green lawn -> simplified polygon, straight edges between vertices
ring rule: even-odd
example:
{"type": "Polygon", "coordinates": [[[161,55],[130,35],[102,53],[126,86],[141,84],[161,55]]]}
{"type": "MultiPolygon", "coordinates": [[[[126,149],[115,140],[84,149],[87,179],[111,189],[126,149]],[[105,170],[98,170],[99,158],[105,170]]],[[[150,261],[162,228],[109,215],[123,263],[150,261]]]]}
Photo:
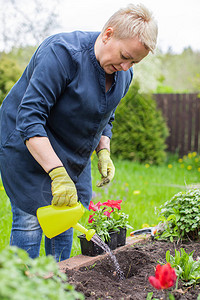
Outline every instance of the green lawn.
{"type": "MultiPolygon", "coordinates": [[[[122,199],[122,210],[129,215],[129,220],[134,230],[139,229],[145,224],[147,224],[151,226],[158,223],[158,217],[157,212],[162,204],[169,199],[175,194],[186,189],[189,185],[200,183],[200,173],[198,169],[187,170],[186,168],[182,168],[178,161],[174,159],[169,161],[161,166],[156,166],[142,165],[135,162],[114,160],[116,171],[115,177],[109,186],[102,188],[97,188],[96,185],[100,177],[97,167],[97,161],[95,157],[92,163],[92,167],[94,202],[102,201],[106,201],[109,199],[117,200],[122,199]]],[[[0,189],[1,208],[0,213],[0,231],[1,235],[0,244],[0,250],[4,248],[9,242],[9,238],[11,225],[11,215],[9,202],[1,184],[0,189]]],[[[72,256],[80,254],[80,249],[79,240],[76,236],[80,233],[75,230],[73,243],[72,256]]],[[[87,210],[80,221],[83,226],[86,226],[89,214],[87,210]]],[[[44,255],[44,248],[42,244],[41,255],[44,255]]],[[[131,230],[127,231],[129,235],[131,230]]]]}

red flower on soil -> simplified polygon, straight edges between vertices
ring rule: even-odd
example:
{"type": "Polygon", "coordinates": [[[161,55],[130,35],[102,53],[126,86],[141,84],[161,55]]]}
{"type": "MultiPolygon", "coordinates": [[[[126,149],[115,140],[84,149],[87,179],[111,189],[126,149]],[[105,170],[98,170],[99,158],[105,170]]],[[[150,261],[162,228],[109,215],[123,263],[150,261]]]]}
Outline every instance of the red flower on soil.
{"type": "Polygon", "coordinates": [[[154,276],[150,276],[149,279],[150,284],[157,289],[167,289],[171,287],[175,284],[177,277],[175,271],[171,266],[170,263],[168,263],[164,265],[163,266],[159,265],[156,266],[155,277],[154,276]]]}
{"type": "Polygon", "coordinates": [[[99,208],[103,205],[102,204],[100,201],[96,204],[93,203],[93,201],[90,201],[89,207],[89,211],[90,210],[96,211],[100,209],[99,208]]]}
{"type": "Polygon", "coordinates": [[[105,211],[103,214],[107,216],[109,219],[111,214],[114,210],[113,208],[109,213],[109,211],[105,211]]]}
{"type": "Polygon", "coordinates": [[[94,214],[89,216],[88,223],[94,223],[92,222],[96,220],[93,219],[93,217],[95,214],[94,212],[94,214]]]}
{"type": "Polygon", "coordinates": [[[121,206],[120,205],[122,202],[122,200],[109,200],[106,202],[102,203],[102,205],[105,205],[112,208],[118,208],[116,209],[121,210],[121,206]]]}

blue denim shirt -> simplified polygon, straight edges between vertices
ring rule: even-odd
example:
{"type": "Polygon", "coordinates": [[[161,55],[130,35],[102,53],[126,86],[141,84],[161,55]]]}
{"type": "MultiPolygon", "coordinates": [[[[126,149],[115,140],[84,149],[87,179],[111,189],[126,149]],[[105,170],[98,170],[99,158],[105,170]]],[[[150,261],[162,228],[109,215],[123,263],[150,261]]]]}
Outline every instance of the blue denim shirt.
{"type": "MultiPolygon", "coordinates": [[[[77,32],[56,34],[46,39],[37,49],[20,79],[14,86],[3,102],[0,111],[0,166],[3,183],[8,196],[20,208],[34,215],[38,207],[50,204],[52,199],[50,184],[50,178],[30,154],[25,145],[26,140],[35,136],[47,136],[73,181],[77,183],[86,165],[89,173],[88,165],[91,155],[97,146],[102,135],[112,136],[111,130],[115,109],[127,91],[132,79],[132,70],[116,72],[114,83],[109,91],[105,92],[105,73],[96,59],[94,51],[94,44],[99,34],[98,32],[77,32]]],[[[87,194],[91,186],[85,182],[85,187],[81,186],[80,190],[84,190],[83,194],[87,194]]],[[[83,204],[88,205],[87,200],[82,199],[83,204]]],[[[80,202],[82,197],[80,192],[79,198],[80,202]]]]}

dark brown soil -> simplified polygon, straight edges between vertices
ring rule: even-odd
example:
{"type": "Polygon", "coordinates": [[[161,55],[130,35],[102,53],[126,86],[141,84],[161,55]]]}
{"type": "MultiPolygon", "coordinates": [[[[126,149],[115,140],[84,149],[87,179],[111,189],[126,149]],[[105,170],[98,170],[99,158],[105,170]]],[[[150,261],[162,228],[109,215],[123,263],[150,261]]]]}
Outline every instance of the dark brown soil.
{"type": "MultiPolygon", "coordinates": [[[[66,272],[68,277],[68,282],[72,284],[76,287],[76,290],[81,292],[85,295],[85,299],[95,300],[100,299],[129,300],[145,300],[149,292],[154,292],[152,297],[159,299],[163,299],[163,292],[154,288],[149,284],[148,277],[155,274],[155,268],[159,261],[160,262],[166,263],[165,256],[167,250],[170,250],[170,254],[174,255],[175,247],[178,251],[182,246],[188,254],[194,250],[193,258],[195,259],[199,256],[200,246],[200,242],[191,242],[179,244],[168,243],[148,240],[148,241],[140,244],[136,244],[120,251],[116,253],[116,256],[121,269],[124,273],[125,279],[119,282],[119,280],[110,257],[106,255],[106,258],[98,260],[96,264],[88,267],[83,267],[78,270],[71,270],[66,272]]],[[[198,294],[200,294],[200,285],[197,285],[189,288],[183,285],[179,279],[178,290],[172,290],[175,299],[188,300],[197,300],[198,294]]]]}

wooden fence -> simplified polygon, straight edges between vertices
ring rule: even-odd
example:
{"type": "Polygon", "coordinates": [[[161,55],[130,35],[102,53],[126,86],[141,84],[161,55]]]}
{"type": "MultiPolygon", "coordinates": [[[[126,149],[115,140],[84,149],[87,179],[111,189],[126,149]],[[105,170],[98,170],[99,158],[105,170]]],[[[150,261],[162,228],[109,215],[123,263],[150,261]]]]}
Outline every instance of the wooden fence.
{"type": "Polygon", "coordinates": [[[170,134],[166,141],[167,145],[167,150],[171,152],[176,152],[182,155],[186,154],[190,152],[200,152],[200,99],[197,94],[154,94],[154,97],[157,103],[158,107],[163,113],[163,115],[166,120],[169,130],[170,134]]]}

